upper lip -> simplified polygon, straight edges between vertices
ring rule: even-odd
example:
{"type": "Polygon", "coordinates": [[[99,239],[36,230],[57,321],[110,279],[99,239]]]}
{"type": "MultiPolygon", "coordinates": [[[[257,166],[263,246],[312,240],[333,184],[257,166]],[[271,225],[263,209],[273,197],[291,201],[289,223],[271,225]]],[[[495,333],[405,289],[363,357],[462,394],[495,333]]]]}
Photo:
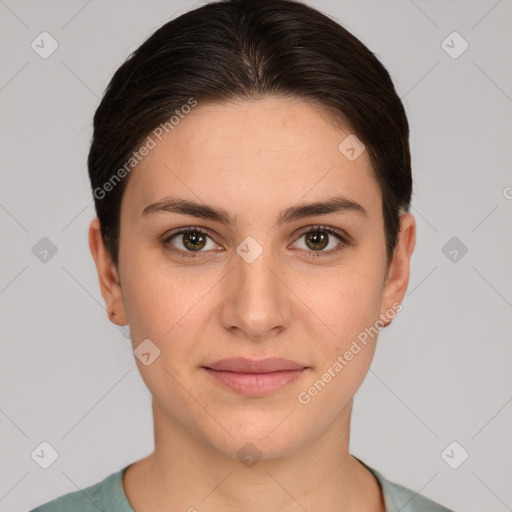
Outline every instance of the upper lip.
{"type": "Polygon", "coordinates": [[[269,373],[279,371],[300,370],[306,367],[294,361],[281,358],[270,358],[258,360],[254,360],[240,357],[238,358],[231,358],[219,360],[205,367],[211,369],[218,371],[228,371],[242,373],[269,373]]]}

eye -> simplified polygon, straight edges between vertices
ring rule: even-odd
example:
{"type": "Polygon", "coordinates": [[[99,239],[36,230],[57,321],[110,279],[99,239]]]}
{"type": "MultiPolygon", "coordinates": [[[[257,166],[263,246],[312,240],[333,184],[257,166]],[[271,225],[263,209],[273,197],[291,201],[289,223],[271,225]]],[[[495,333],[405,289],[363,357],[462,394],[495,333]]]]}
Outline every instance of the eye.
{"type": "Polygon", "coordinates": [[[304,237],[303,247],[297,247],[308,252],[307,257],[316,257],[324,255],[330,255],[336,253],[345,247],[350,245],[349,240],[336,230],[323,226],[313,226],[299,235],[299,240],[304,237]]]}
{"type": "Polygon", "coordinates": [[[195,253],[206,252],[202,249],[211,250],[217,250],[218,246],[212,239],[204,229],[193,227],[188,227],[176,232],[175,232],[169,236],[165,237],[163,241],[164,245],[170,246],[170,249],[175,252],[184,257],[197,257],[195,253]],[[210,241],[210,246],[208,246],[208,241],[210,241]]]}
{"type": "MultiPolygon", "coordinates": [[[[217,251],[221,250],[208,233],[204,229],[196,227],[185,227],[165,237],[162,242],[167,247],[173,252],[182,257],[194,258],[204,256],[205,251],[217,251]]],[[[350,240],[345,237],[335,229],[324,226],[313,226],[302,232],[299,236],[298,240],[304,237],[303,247],[296,247],[306,253],[307,257],[315,258],[321,256],[326,256],[334,254],[351,245],[350,240]]]]}

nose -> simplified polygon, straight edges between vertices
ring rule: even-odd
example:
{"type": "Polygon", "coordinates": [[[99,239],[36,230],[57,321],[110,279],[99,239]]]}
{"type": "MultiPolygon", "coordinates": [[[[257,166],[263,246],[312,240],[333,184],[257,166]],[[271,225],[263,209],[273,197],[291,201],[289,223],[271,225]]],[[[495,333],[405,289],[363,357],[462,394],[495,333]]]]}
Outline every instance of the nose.
{"type": "Polygon", "coordinates": [[[291,301],[290,292],[283,282],[283,273],[278,261],[272,255],[270,250],[264,250],[253,262],[236,254],[233,258],[233,268],[228,274],[223,292],[222,302],[221,319],[224,328],[241,337],[252,340],[262,340],[276,336],[288,326],[291,315],[291,301]]]}

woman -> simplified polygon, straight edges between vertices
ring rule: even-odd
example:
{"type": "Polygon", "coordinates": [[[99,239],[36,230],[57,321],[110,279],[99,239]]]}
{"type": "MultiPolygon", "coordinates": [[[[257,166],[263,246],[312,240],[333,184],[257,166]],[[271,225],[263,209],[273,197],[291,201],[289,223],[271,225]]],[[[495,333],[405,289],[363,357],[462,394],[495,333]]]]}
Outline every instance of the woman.
{"type": "Polygon", "coordinates": [[[408,212],[412,186],[407,117],[387,71],[363,44],[331,19],[300,3],[284,0],[225,0],[194,9],[161,27],[117,70],[96,113],[88,163],[97,216],[90,225],[89,242],[111,322],[129,326],[138,369],[152,396],[155,452],[82,491],[71,493],[34,510],[40,512],[105,510],[145,512],[158,510],[219,511],[447,511],[441,506],[393,482],[349,453],[349,432],[353,397],[369,369],[380,329],[390,324],[399,309],[408,285],[410,260],[415,244],[415,218],[408,212]]]}

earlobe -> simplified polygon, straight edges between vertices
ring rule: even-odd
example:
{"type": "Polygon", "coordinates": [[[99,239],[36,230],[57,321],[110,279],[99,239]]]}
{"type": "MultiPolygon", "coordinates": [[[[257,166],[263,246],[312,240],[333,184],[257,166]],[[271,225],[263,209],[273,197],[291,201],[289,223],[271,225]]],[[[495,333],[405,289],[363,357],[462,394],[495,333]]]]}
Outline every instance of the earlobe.
{"type": "Polygon", "coordinates": [[[389,315],[390,310],[392,310],[394,304],[401,304],[406,292],[408,285],[410,273],[410,262],[415,245],[416,235],[416,224],[415,219],[411,213],[401,213],[401,226],[398,241],[393,254],[393,258],[389,266],[381,302],[382,306],[381,317],[392,318],[384,325],[386,326],[390,324],[394,315],[389,315]]]}
{"type": "Polygon", "coordinates": [[[126,322],[124,323],[119,322],[117,319],[115,310],[113,310],[108,312],[108,316],[111,322],[117,325],[121,326],[126,325],[126,322]]]}
{"type": "Polygon", "coordinates": [[[119,276],[117,270],[103,241],[101,234],[100,223],[98,218],[94,218],[91,222],[89,229],[89,247],[95,263],[99,280],[100,289],[105,302],[108,316],[111,321],[117,325],[125,325],[128,323],[126,317],[122,292],[119,276]]]}

